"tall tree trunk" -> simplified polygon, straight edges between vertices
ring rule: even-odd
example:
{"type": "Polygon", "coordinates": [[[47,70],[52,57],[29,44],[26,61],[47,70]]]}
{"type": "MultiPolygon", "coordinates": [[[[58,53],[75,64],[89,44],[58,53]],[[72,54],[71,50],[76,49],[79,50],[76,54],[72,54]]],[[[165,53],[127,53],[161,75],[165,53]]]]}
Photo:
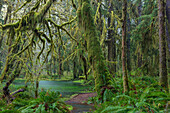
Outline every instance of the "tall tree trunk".
{"type": "Polygon", "coordinates": [[[160,81],[160,85],[168,90],[168,77],[167,72],[166,57],[166,44],[165,39],[166,41],[165,30],[165,4],[166,6],[165,0],[158,0],[159,12],[158,16],[159,14],[159,71],[160,81]]]}
{"type": "Polygon", "coordinates": [[[59,79],[61,79],[62,71],[62,60],[61,51],[61,47],[58,47],[59,57],[59,66],[58,71],[59,79]]]}
{"type": "MultiPolygon", "coordinates": [[[[47,76],[51,75],[50,74],[49,62],[49,58],[47,56],[46,63],[46,68],[47,76]]],[[[48,43],[46,43],[46,47],[48,47],[48,43]]],[[[45,59],[45,56],[44,57],[45,59]]]]}
{"type": "Polygon", "coordinates": [[[35,88],[35,98],[38,98],[38,94],[39,84],[39,75],[37,75],[35,83],[36,87],[35,88]]]}
{"type": "Polygon", "coordinates": [[[56,57],[53,57],[53,73],[55,76],[56,72],[56,57]]]}
{"type": "MultiPolygon", "coordinates": [[[[138,61],[137,65],[138,63],[138,68],[142,66],[142,51],[138,51],[138,55],[137,53],[138,57],[138,58],[137,62],[138,61]]],[[[138,16],[140,17],[142,13],[142,2],[143,1],[139,0],[138,11],[138,16]]],[[[141,19],[138,20],[138,26],[141,22],[141,19]]],[[[141,42],[139,42],[139,46],[141,47],[140,44],[141,46],[141,42]]],[[[140,50],[142,50],[141,48],[140,50]]]]}
{"type": "Polygon", "coordinates": [[[51,77],[52,75],[52,56],[50,60],[49,61],[48,67],[49,65],[48,69],[49,67],[49,73],[51,77]]]}
{"type": "Polygon", "coordinates": [[[83,64],[84,70],[85,80],[89,79],[88,78],[87,73],[87,63],[85,57],[83,60],[83,64]]]}
{"type": "Polygon", "coordinates": [[[128,63],[127,68],[128,72],[132,71],[131,70],[131,59],[130,54],[131,56],[130,51],[130,33],[131,27],[130,29],[131,24],[129,16],[128,17],[127,23],[128,25],[128,29],[127,42],[127,65],[128,63]]]}
{"type": "Polygon", "coordinates": [[[109,27],[108,34],[108,41],[109,39],[108,46],[108,60],[112,63],[109,63],[109,67],[108,65],[110,73],[114,76],[116,71],[116,64],[114,63],[116,60],[116,53],[115,38],[113,36],[113,32],[114,32],[112,28],[111,30],[111,26],[113,29],[114,25],[113,23],[115,22],[112,22],[111,21],[111,11],[113,11],[113,4],[111,0],[109,2],[109,8],[108,23],[108,29],[109,27]],[[112,23],[113,25],[110,24],[112,23]]]}
{"type": "MultiPolygon", "coordinates": [[[[128,14],[127,24],[128,26],[127,25],[128,30],[127,39],[127,65],[128,63],[127,68],[128,72],[132,71],[131,70],[131,51],[130,47],[131,41],[130,42],[131,32],[131,25],[130,16],[129,15],[131,14],[128,14]]],[[[131,1],[132,0],[126,0],[129,2],[132,4],[131,1]]]]}
{"type": "Polygon", "coordinates": [[[167,0],[166,9],[166,14],[168,21],[166,24],[166,32],[167,38],[168,46],[169,56],[170,54],[170,8],[168,8],[168,5],[170,7],[170,0],[167,0]]]}
{"type": "MultiPolygon", "coordinates": [[[[85,76],[85,80],[87,80],[87,62],[85,57],[81,54],[80,57],[82,59],[83,65],[83,70],[84,68],[83,72],[85,76]]],[[[84,52],[83,50],[82,53],[84,52]]]]}
{"type": "Polygon", "coordinates": [[[49,76],[50,75],[49,62],[48,57],[46,60],[46,67],[47,75],[49,76]]]}
{"type": "Polygon", "coordinates": [[[76,58],[74,58],[73,63],[73,79],[76,79],[77,77],[77,69],[76,62],[76,58]]]}
{"type": "Polygon", "coordinates": [[[18,62],[16,58],[12,59],[11,57],[15,54],[18,53],[19,49],[19,45],[17,45],[12,49],[10,48],[13,43],[14,43],[15,33],[14,29],[12,27],[9,31],[9,39],[10,39],[8,43],[9,44],[8,51],[8,55],[7,57],[5,66],[2,74],[2,79],[1,77],[2,81],[7,75],[11,75],[11,79],[7,81],[5,86],[3,88],[3,92],[4,96],[7,100],[8,103],[11,103],[13,99],[11,95],[10,94],[9,87],[15,79],[17,77],[19,77],[22,67],[21,69],[21,63],[19,60],[18,62]],[[13,54],[10,54],[11,53],[13,54]],[[14,63],[15,62],[17,63],[14,63]]]}
{"type": "Polygon", "coordinates": [[[166,7],[166,12],[167,20],[168,20],[166,24],[166,32],[167,40],[168,52],[167,57],[168,63],[168,67],[167,65],[168,69],[168,73],[170,73],[170,0],[167,0],[166,7]]]}
{"type": "Polygon", "coordinates": [[[87,44],[88,59],[92,66],[94,76],[95,80],[95,88],[100,99],[103,99],[103,96],[105,89],[111,85],[111,76],[108,71],[106,65],[104,61],[104,57],[103,57],[99,41],[99,38],[97,34],[96,27],[94,23],[94,20],[92,14],[92,10],[90,5],[89,0],[82,0],[80,1],[79,2],[79,7],[77,13],[79,25],[82,30],[84,30],[86,38],[87,44]]]}
{"type": "Polygon", "coordinates": [[[11,103],[13,99],[11,95],[10,94],[9,86],[10,86],[17,76],[18,77],[19,77],[21,70],[21,66],[19,60],[16,64],[16,65],[15,69],[13,74],[12,72],[12,76],[10,80],[6,82],[5,86],[3,88],[3,92],[5,99],[6,97],[7,103],[11,103]]]}
{"type": "Polygon", "coordinates": [[[123,77],[123,81],[124,93],[128,93],[129,89],[128,80],[127,72],[126,63],[126,20],[127,6],[127,0],[123,0],[123,4],[122,15],[123,20],[122,31],[122,65],[123,77]]]}

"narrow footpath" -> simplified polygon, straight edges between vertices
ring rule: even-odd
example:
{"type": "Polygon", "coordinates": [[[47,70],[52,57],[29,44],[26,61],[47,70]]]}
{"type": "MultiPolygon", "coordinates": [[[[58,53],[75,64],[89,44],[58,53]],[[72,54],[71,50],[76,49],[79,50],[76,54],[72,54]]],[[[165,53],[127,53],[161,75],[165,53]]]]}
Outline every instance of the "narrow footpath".
{"type": "Polygon", "coordinates": [[[89,98],[90,97],[94,97],[98,95],[95,93],[81,93],[75,96],[71,99],[65,102],[68,104],[73,106],[73,111],[72,109],[71,113],[80,113],[93,112],[91,111],[95,109],[93,105],[94,104],[87,104],[87,102],[89,98]]]}

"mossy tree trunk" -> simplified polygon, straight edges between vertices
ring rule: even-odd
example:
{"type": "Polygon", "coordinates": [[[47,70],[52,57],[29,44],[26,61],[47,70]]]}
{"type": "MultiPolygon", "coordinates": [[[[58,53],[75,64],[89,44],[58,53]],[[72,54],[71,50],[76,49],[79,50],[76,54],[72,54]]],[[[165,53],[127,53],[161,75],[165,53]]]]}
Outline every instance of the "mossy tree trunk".
{"type": "Polygon", "coordinates": [[[38,98],[38,94],[39,84],[39,79],[38,81],[39,77],[37,77],[35,83],[36,86],[35,91],[35,98],[38,98]]]}
{"type": "Polygon", "coordinates": [[[87,73],[87,62],[84,56],[82,58],[83,64],[83,68],[84,70],[83,71],[85,76],[85,80],[89,79],[88,78],[87,73]]]}
{"type": "Polygon", "coordinates": [[[81,50],[83,51],[79,54],[81,55],[79,56],[82,62],[83,68],[83,74],[85,75],[85,79],[86,81],[88,77],[86,76],[88,76],[87,71],[88,66],[87,61],[84,55],[83,56],[84,50],[81,50]]]}
{"type": "Polygon", "coordinates": [[[165,28],[165,8],[166,4],[165,0],[158,0],[158,5],[159,11],[158,15],[159,17],[159,71],[160,81],[160,85],[166,89],[168,92],[168,76],[167,71],[166,56],[166,43],[165,39],[166,41],[165,28]]]}
{"type": "Polygon", "coordinates": [[[5,99],[6,97],[7,103],[11,103],[13,99],[11,95],[10,94],[9,86],[10,86],[17,76],[18,78],[19,76],[22,68],[21,66],[21,62],[17,60],[19,59],[14,58],[14,60],[12,56],[18,52],[19,50],[19,48],[20,44],[17,45],[13,48],[12,49],[10,48],[13,43],[14,43],[15,33],[14,29],[12,27],[9,31],[9,38],[10,40],[8,42],[9,45],[8,50],[8,55],[7,57],[5,66],[2,74],[1,79],[2,80],[6,79],[7,76],[11,76],[12,77],[8,80],[3,88],[3,92],[5,99]]]}
{"type": "Polygon", "coordinates": [[[168,73],[170,73],[170,0],[167,0],[166,7],[166,12],[167,20],[168,20],[166,24],[166,32],[167,40],[168,52],[167,56],[168,64],[168,73]]]}
{"type": "MultiPolygon", "coordinates": [[[[143,58],[141,48],[140,50],[139,49],[137,55],[138,61],[137,59],[138,63],[136,64],[138,64],[138,68],[140,68],[142,65],[142,58],[143,58]]],[[[137,1],[139,2],[138,9],[138,17],[141,17],[142,13],[142,1],[141,0],[137,1]]],[[[138,26],[141,22],[141,19],[138,20],[138,26]]],[[[139,43],[140,49],[141,47],[141,42],[139,42],[139,43]]]]}
{"type": "Polygon", "coordinates": [[[56,63],[57,61],[56,60],[57,58],[53,56],[53,73],[55,76],[56,72],[56,63]]]}
{"type": "MultiPolygon", "coordinates": [[[[128,65],[127,65],[127,69],[129,73],[131,71],[131,49],[130,49],[130,43],[132,42],[130,41],[130,32],[131,32],[131,27],[130,26],[131,26],[131,21],[130,21],[130,17],[128,16],[127,25],[129,26],[127,28],[128,28],[128,35],[127,35],[127,63],[128,65]]],[[[129,15],[129,14],[128,14],[129,15]]]]}
{"type": "MultiPolygon", "coordinates": [[[[102,8],[100,4],[98,11],[98,14],[96,22],[97,22],[96,26],[97,32],[98,30],[99,39],[100,41],[100,37],[101,39],[103,29],[101,28],[103,28],[102,25],[102,8]]],[[[95,2],[97,3],[94,3],[95,8],[97,9],[98,7],[98,3],[102,2],[100,1],[102,0],[98,0],[98,1],[95,2]]]]}
{"type": "Polygon", "coordinates": [[[3,88],[3,92],[5,99],[6,97],[7,103],[11,103],[13,99],[13,98],[10,94],[9,86],[10,86],[17,76],[18,78],[20,74],[22,67],[21,69],[21,64],[19,63],[22,63],[18,61],[17,63],[16,61],[16,66],[13,73],[12,78],[8,81],[6,83],[4,87],[3,88]]]}
{"type": "MultiPolygon", "coordinates": [[[[126,40],[127,44],[127,55],[126,53],[127,57],[127,65],[128,63],[127,68],[128,72],[130,72],[132,67],[131,64],[132,64],[131,61],[131,38],[130,40],[131,34],[131,28],[132,30],[131,26],[130,13],[130,11],[127,15],[127,42],[126,40]]],[[[131,0],[127,0],[128,3],[132,4],[131,0]]]]}
{"type": "MultiPolygon", "coordinates": [[[[10,76],[12,77],[8,80],[7,81],[4,87],[3,88],[4,99],[5,97],[7,101],[7,103],[11,103],[11,102],[13,99],[11,95],[10,94],[9,86],[10,86],[17,76],[18,78],[22,69],[22,67],[20,63],[22,63],[20,60],[19,62],[17,58],[13,58],[13,56],[17,53],[18,53],[20,47],[22,48],[20,44],[20,42],[18,42],[15,46],[11,47],[16,42],[14,42],[16,37],[15,36],[16,34],[14,28],[11,27],[9,30],[8,35],[7,46],[8,44],[8,50],[6,60],[5,66],[2,73],[1,78],[2,81],[8,77],[10,76]]],[[[12,11],[12,5],[11,7],[12,3],[10,2],[8,3],[7,14],[5,18],[5,23],[3,24],[6,24],[8,20],[10,24],[12,21],[11,16],[13,15],[9,15],[12,11]]],[[[0,46],[1,48],[3,37],[4,39],[4,33],[2,33],[2,36],[0,42],[0,46]]],[[[19,57],[21,57],[20,54],[19,57]]]]}
{"type": "Polygon", "coordinates": [[[74,58],[73,61],[73,79],[79,78],[77,76],[77,69],[76,58],[74,58]]]}
{"type": "Polygon", "coordinates": [[[108,22],[108,29],[109,27],[108,32],[108,40],[109,38],[108,45],[108,60],[112,63],[109,63],[109,70],[112,75],[115,76],[116,70],[116,63],[115,65],[116,57],[116,43],[114,42],[116,42],[113,33],[114,35],[113,26],[114,28],[114,24],[113,23],[115,22],[111,22],[112,18],[111,20],[111,11],[113,11],[113,4],[112,0],[110,0],[109,3],[109,7],[108,22]]]}
{"type": "Polygon", "coordinates": [[[61,72],[63,72],[62,69],[62,60],[61,51],[61,47],[58,47],[59,59],[58,57],[59,62],[58,71],[59,78],[60,80],[63,73],[61,72]]]}
{"type": "Polygon", "coordinates": [[[86,41],[87,41],[87,45],[88,59],[91,65],[92,65],[93,73],[95,80],[95,88],[99,97],[102,99],[103,96],[104,88],[109,86],[110,84],[111,86],[111,75],[110,75],[108,70],[104,61],[104,57],[103,57],[99,41],[99,38],[97,34],[96,28],[94,23],[94,19],[92,13],[92,9],[90,5],[89,0],[79,0],[79,7],[77,12],[79,25],[81,30],[82,29],[85,33],[86,41]]]}
{"type": "Polygon", "coordinates": [[[167,22],[166,27],[167,25],[167,31],[166,34],[167,32],[168,42],[168,47],[169,49],[168,50],[170,55],[170,0],[167,0],[166,5],[166,10],[167,22]]]}
{"type": "Polygon", "coordinates": [[[47,75],[49,76],[50,75],[49,62],[48,57],[46,60],[46,67],[47,75]]]}
{"type": "Polygon", "coordinates": [[[123,77],[123,81],[124,93],[128,93],[129,89],[128,80],[127,72],[126,59],[126,20],[127,6],[127,0],[123,0],[123,3],[122,16],[123,21],[122,26],[122,65],[123,77]]]}

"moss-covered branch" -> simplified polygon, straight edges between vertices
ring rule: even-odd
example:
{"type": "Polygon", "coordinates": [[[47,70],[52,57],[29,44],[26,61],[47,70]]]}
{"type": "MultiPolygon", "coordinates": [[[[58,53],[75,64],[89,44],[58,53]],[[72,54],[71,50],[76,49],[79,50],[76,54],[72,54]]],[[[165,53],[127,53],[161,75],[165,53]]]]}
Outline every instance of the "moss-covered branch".
{"type": "Polygon", "coordinates": [[[31,30],[36,28],[34,27],[38,24],[36,23],[41,23],[45,16],[45,15],[49,9],[50,7],[56,0],[49,0],[44,6],[38,13],[33,11],[32,11],[26,15],[22,17],[23,18],[15,23],[2,25],[1,23],[0,25],[1,27],[0,28],[4,30],[11,28],[11,27],[16,29],[16,31],[18,31],[22,29],[22,28],[26,28],[31,30]]]}
{"type": "Polygon", "coordinates": [[[72,0],[72,4],[75,9],[77,10],[76,3],[75,5],[74,0],[72,0]]]}
{"type": "MultiPolygon", "coordinates": [[[[1,77],[1,80],[3,80],[6,75],[11,75],[12,77],[6,84],[4,88],[3,87],[4,95],[7,99],[8,103],[9,103],[12,101],[9,93],[9,87],[11,83],[15,80],[15,78],[19,76],[21,69],[20,61],[18,60],[21,55],[24,51],[29,50],[29,47],[34,44],[36,44],[34,40],[34,36],[37,36],[43,44],[43,46],[40,52],[37,57],[39,60],[40,55],[41,55],[45,48],[45,40],[49,41],[47,42],[51,42],[51,41],[44,33],[40,32],[36,29],[38,25],[40,25],[42,24],[45,17],[45,15],[51,6],[56,0],[48,0],[42,9],[38,12],[34,12],[34,9],[32,9],[32,11],[25,15],[19,20],[16,22],[4,25],[0,24],[0,29],[4,30],[8,30],[9,28],[9,32],[7,40],[8,46],[9,44],[8,55],[6,61],[5,67],[1,77]],[[34,34],[28,45],[24,48],[23,48],[23,43],[21,46],[20,42],[25,43],[18,39],[22,38],[21,32],[25,31],[24,32],[28,31],[32,31],[34,34]],[[14,73],[12,73],[12,71],[14,68],[14,73]],[[43,36],[45,39],[40,38],[43,36]],[[20,51],[19,51],[22,47],[23,49],[20,51]],[[16,41],[16,43],[13,42],[16,41]],[[15,64],[16,62],[16,66],[15,64]]],[[[22,5],[16,12],[22,8],[28,1],[22,5]]],[[[36,8],[37,10],[39,1],[38,1],[36,6],[32,8],[36,8]]],[[[48,26],[49,31],[50,33],[50,30],[48,26]]]]}
{"type": "MultiPolygon", "coordinates": [[[[62,27],[68,25],[75,21],[77,17],[78,16],[75,17],[71,20],[60,25],[56,24],[51,18],[45,19],[56,27],[59,29],[57,30],[61,29],[65,31],[66,33],[70,38],[78,43],[78,42],[68,31],[64,28],[62,27]]],[[[59,33],[59,35],[60,35],[60,34],[59,33]]]]}
{"type": "Polygon", "coordinates": [[[49,9],[53,3],[54,2],[57,0],[49,0],[46,4],[36,16],[37,17],[35,17],[37,22],[39,23],[43,21],[42,20],[49,9]]]}
{"type": "Polygon", "coordinates": [[[77,42],[78,45],[78,41],[68,32],[65,28],[61,27],[61,29],[65,31],[70,38],[76,42],[77,42]]]}
{"type": "Polygon", "coordinates": [[[27,2],[26,0],[22,6],[21,6],[15,11],[12,13],[16,13],[29,3],[31,2],[31,0],[27,0],[27,2]]]}
{"type": "Polygon", "coordinates": [[[60,27],[62,27],[70,24],[76,20],[77,16],[75,17],[71,20],[60,25],[56,24],[51,18],[45,19],[56,27],[62,28],[60,27]]]}

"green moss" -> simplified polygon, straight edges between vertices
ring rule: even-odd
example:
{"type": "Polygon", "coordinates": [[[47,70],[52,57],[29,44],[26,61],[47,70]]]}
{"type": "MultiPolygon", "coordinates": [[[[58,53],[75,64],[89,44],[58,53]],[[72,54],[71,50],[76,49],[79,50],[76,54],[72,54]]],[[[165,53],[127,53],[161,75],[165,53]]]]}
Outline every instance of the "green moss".
{"type": "Polygon", "coordinates": [[[95,80],[95,88],[99,96],[101,94],[102,88],[102,87],[106,86],[106,87],[110,85],[111,83],[111,76],[108,71],[105,63],[104,60],[100,46],[99,38],[97,34],[96,28],[94,23],[94,19],[92,13],[92,9],[90,5],[89,0],[82,0],[80,4],[82,4],[82,6],[80,5],[77,12],[78,22],[81,30],[82,28],[85,32],[85,35],[87,43],[88,56],[88,60],[89,60],[92,66],[93,70],[93,72],[95,80]]]}

